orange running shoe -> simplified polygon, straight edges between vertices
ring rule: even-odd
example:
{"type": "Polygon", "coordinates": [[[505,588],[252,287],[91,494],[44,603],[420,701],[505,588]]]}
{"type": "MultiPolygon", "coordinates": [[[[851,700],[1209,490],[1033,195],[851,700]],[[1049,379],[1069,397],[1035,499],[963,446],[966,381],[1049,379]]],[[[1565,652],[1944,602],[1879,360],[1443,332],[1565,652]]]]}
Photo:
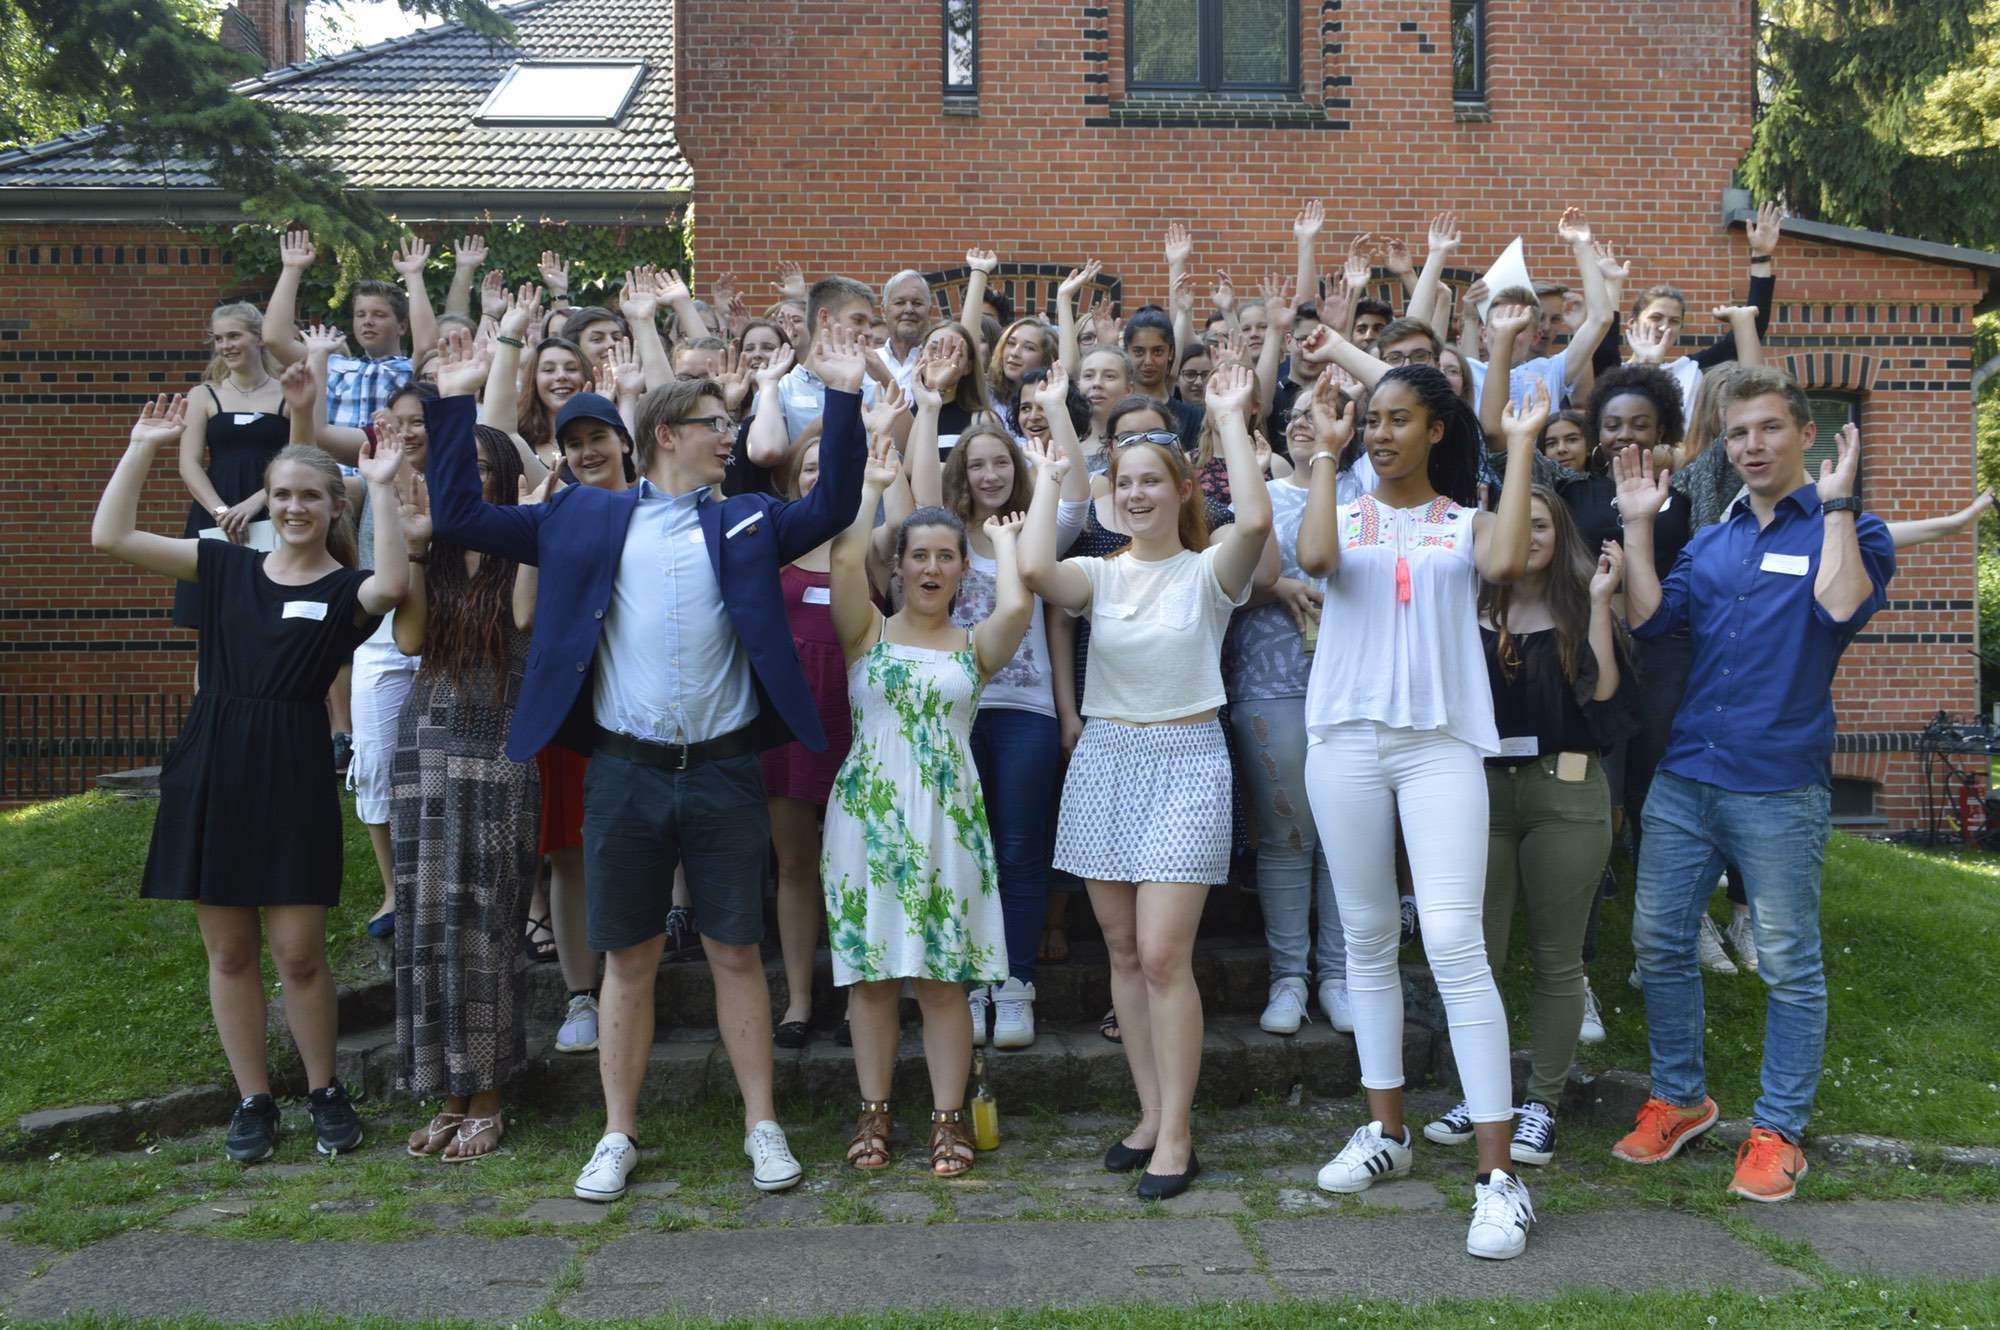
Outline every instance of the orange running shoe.
{"type": "Polygon", "coordinates": [[[1633,1164],[1656,1164],[1672,1158],[1688,1143],[1714,1126],[1719,1119],[1719,1110],[1713,1098],[1705,1097],[1700,1105],[1692,1109],[1679,1107],[1657,1098],[1650,1098],[1641,1109],[1634,1129],[1612,1147],[1614,1157],[1633,1164]]]}
{"type": "Polygon", "coordinates": [[[1735,1195],[1757,1202],[1782,1202],[1795,1196],[1797,1180],[1807,1174],[1808,1166],[1802,1151],[1777,1132],[1761,1127],[1754,1127],[1748,1140],[1739,1148],[1734,1178],[1727,1190],[1735,1195]]]}

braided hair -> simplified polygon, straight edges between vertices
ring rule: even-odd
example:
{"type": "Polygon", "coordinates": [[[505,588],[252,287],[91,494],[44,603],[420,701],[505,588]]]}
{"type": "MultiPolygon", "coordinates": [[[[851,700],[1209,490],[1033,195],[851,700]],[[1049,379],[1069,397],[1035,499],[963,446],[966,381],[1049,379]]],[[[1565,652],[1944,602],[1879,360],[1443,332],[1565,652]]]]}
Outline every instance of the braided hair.
{"type": "MultiPolygon", "coordinates": [[[[1357,419],[1365,421],[1373,396],[1388,384],[1402,384],[1434,421],[1443,421],[1444,434],[1429,452],[1426,475],[1433,489],[1464,508],[1478,507],[1479,459],[1485,447],[1484,435],[1471,407],[1453,391],[1447,378],[1433,366],[1412,364],[1392,368],[1365,394],[1357,407],[1357,419]]],[[[1343,471],[1351,468],[1364,450],[1365,423],[1355,434],[1337,464],[1343,471]]]]}
{"type": "MultiPolygon", "coordinates": [[[[489,554],[483,555],[476,573],[466,573],[464,545],[435,537],[426,566],[428,619],[422,671],[439,671],[460,685],[466,684],[481,664],[492,667],[494,701],[504,703],[509,682],[512,596],[517,563],[489,554]]],[[[515,505],[524,467],[509,435],[485,424],[474,426],[481,458],[487,465],[492,504],[515,505]]]]}

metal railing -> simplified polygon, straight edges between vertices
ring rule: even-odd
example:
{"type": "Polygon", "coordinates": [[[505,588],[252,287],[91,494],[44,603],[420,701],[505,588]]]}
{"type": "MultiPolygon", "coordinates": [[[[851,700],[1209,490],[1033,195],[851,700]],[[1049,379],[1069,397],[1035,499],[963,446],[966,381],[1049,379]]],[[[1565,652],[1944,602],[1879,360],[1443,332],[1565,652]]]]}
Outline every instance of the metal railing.
{"type": "Polygon", "coordinates": [[[50,694],[0,693],[0,802],[22,802],[63,797],[91,790],[98,774],[161,763],[179,731],[190,699],[180,694],[50,694]]]}

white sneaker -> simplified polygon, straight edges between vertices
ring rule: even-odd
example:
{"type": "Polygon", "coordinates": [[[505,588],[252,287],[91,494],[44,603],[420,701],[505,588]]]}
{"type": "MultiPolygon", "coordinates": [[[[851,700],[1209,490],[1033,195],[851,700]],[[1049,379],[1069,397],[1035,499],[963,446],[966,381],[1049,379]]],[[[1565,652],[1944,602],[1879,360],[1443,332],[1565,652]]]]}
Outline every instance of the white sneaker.
{"type": "Polygon", "coordinates": [[[1758,969],[1758,959],[1753,926],[1750,914],[1744,911],[1736,911],[1732,922],[1724,932],[1730,948],[1735,951],[1742,969],[1755,974],[1758,969]]]}
{"type": "Polygon", "coordinates": [[[1579,1035],[1579,1041],[1588,1044],[1602,1043],[1607,1036],[1599,1007],[1593,991],[1585,980],[1584,1010],[1579,1035]]]}
{"type": "Polygon", "coordinates": [[[1407,1174],[1414,1163],[1406,1127],[1404,1142],[1383,1136],[1380,1122],[1371,1122],[1356,1131],[1340,1152],[1319,1171],[1316,1183],[1321,1190],[1337,1193],[1359,1193],[1374,1183],[1407,1174]]]}
{"type": "Polygon", "coordinates": [[[625,1194],[627,1180],[638,1160],[637,1146],[624,1134],[611,1132],[600,1139],[590,1160],[578,1177],[572,1192],[577,1198],[587,1201],[607,1203],[617,1200],[625,1194]]]}
{"type": "Polygon", "coordinates": [[[1275,1035],[1294,1035],[1308,1018],[1306,1014],[1306,987],[1303,978],[1291,977],[1276,980],[1270,984],[1267,1006],[1260,1017],[1260,1029],[1275,1035]]]}
{"type": "Polygon", "coordinates": [[[597,998],[587,993],[578,993],[569,999],[565,1018],[556,1036],[555,1048],[558,1053],[578,1053],[596,1049],[599,1035],[597,998]]]}
{"type": "Polygon", "coordinates": [[[1004,983],[990,990],[994,1017],[991,1041],[995,1048],[1006,1049],[1024,1048],[1033,1044],[1035,1038],[1034,1003],[1036,993],[1033,985],[1010,976],[1004,983]]]}
{"type": "Polygon", "coordinates": [[[1352,1033],[1355,1027],[1349,994],[1345,980],[1324,980],[1319,986],[1318,993],[1319,1003],[1323,1012],[1333,1029],[1345,1033],[1352,1033]]]}
{"type": "Polygon", "coordinates": [[[1523,1253],[1535,1218],[1527,1187],[1503,1169],[1491,1170],[1488,1181],[1475,1186],[1475,1204],[1467,1240],[1467,1251],[1471,1256],[1493,1260],[1511,1259],[1523,1253]]]}
{"type": "Polygon", "coordinates": [[[744,1152],[753,1161],[753,1183],[758,1190],[768,1192],[782,1191],[796,1185],[802,1177],[802,1168],[791,1152],[783,1130],[775,1121],[765,1120],[755,1124],[745,1139],[744,1152]]]}
{"type": "Polygon", "coordinates": [[[968,1000],[972,1029],[972,1043],[974,1047],[982,1047],[986,1045],[988,1020],[991,1009],[991,986],[980,985],[968,990],[968,1000]]]}
{"type": "Polygon", "coordinates": [[[1711,916],[1704,912],[1701,916],[1696,940],[1698,960],[1702,969],[1719,974],[1734,975],[1739,972],[1724,949],[1720,932],[1711,916]]]}

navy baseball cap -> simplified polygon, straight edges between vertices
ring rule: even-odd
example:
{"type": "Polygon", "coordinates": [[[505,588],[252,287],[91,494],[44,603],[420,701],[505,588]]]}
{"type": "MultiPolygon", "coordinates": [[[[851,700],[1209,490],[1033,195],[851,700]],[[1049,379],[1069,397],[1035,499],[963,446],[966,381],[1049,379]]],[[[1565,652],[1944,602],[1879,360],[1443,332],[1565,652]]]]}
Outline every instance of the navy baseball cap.
{"type": "Polygon", "coordinates": [[[630,436],[628,428],[612,402],[601,395],[587,392],[579,392],[572,395],[561,407],[554,421],[552,433],[559,443],[564,430],[571,422],[587,419],[599,421],[612,427],[629,442],[630,436]]]}

